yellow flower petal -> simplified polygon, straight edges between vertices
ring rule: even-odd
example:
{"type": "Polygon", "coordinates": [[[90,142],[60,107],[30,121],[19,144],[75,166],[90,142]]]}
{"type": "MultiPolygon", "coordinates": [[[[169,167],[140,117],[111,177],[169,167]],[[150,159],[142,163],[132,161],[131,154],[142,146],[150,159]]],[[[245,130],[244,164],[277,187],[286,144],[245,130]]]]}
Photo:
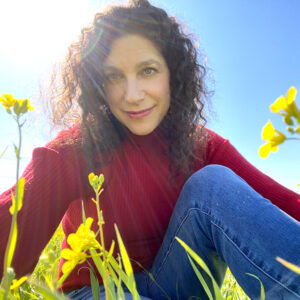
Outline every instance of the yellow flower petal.
{"type": "Polygon", "coordinates": [[[290,87],[290,88],[287,93],[286,98],[287,105],[290,105],[293,101],[294,103],[295,96],[296,98],[297,91],[295,87],[294,86],[290,87]]]}
{"type": "Polygon", "coordinates": [[[75,234],[70,234],[68,237],[67,241],[70,246],[72,249],[73,250],[77,252],[81,252],[82,250],[82,240],[75,234]]]}
{"type": "Polygon", "coordinates": [[[270,150],[273,152],[277,152],[278,150],[278,146],[277,145],[275,146],[271,146],[270,150]]]}
{"type": "Polygon", "coordinates": [[[284,96],[280,96],[282,97],[277,98],[274,103],[270,105],[270,110],[275,113],[281,110],[285,110],[287,108],[287,104],[286,99],[284,96]]]}
{"type": "Polygon", "coordinates": [[[268,141],[272,139],[275,135],[275,130],[271,122],[272,121],[268,121],[266,125],[263,127],[262,132],[262,139],[268,141]]]}
{"type": "Polygon", "coordinates": [[[278,134],[275,136],[274,136],[270,142],[272,147],[277,146],[281,144],[286,140],[286,136],[281,132],[277,130],[274,131],[278,134]]]}
{"type": "Polygon", "coordinates": [[[93,218],[89,217],[86,219],[85,229],[86,228],[88,230],[90,230],[91,226],[93,222],[93,218]]]}
{"type": "Polygon", "coordinates": [[[70,261],[67,261],[63,264],[62,269],[63,274],[65,274],[71,271],[72,271],[72,269],[77,265],[75,264],[74,266],[74,262],[70,261]]]}
{"type": "Polygon", "coordinates": [[[262,158],[266,158],[269,154],[271,150],[271,146],[269,142],[265,144],[260,147],[258,152],[260,157],[262,158]]]}
{"type": "Polygon", "coordinates": [[[93,172],[88,175],[90,185],[93,186],[93,182],[95,175],[93,172]]]}
{"type": "Polygon", "coordinates": [[[69,260],[73,258],[74,257],[73,252],[73,251],[67,248],[66,248],[62,250],[61,253],[61,257],[63,257],[65,259],[69,260]]]}

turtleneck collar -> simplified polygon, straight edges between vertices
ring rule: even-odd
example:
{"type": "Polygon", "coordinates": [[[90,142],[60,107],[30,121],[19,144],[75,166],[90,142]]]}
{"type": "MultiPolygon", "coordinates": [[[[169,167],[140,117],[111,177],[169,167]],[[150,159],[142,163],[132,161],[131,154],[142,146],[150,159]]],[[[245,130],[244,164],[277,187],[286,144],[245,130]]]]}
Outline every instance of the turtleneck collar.
{"type": "Polygon", "coordinates": [[[159,127],[158,126],[155,130],[150,133],[146,135],[137,135],[131,132],[129,129],[125,128],[125,133],[128,139],[128,142],[134,146],[141,148],[142,147],[151,147],[155,146],[158,147],[162,145],[162,144],[165,145],[165,142],[161,131],[159,127]]]}

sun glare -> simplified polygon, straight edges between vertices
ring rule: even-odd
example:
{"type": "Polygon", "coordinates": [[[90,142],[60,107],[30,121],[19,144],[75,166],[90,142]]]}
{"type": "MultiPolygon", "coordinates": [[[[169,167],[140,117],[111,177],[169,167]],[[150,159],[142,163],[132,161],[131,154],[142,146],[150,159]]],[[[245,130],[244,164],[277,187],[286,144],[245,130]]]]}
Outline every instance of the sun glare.
{"type": "MultiPolygon", "coordinates": [[[[0,9],[1,13],[0,22],[0,37],[1,41],[0,54],[7,61],[13,64],[24,65],[46,64],[51,63],[62,57],[66,51],[68,46],[80,33],[80,29],[91,21],[95,12],[95,6],[93,6],[92,0],[12,0],[0,2],[0,9]]],[[[98,1],[96,10],[100,10],[104,4],[105,1],[98,1]]]]}

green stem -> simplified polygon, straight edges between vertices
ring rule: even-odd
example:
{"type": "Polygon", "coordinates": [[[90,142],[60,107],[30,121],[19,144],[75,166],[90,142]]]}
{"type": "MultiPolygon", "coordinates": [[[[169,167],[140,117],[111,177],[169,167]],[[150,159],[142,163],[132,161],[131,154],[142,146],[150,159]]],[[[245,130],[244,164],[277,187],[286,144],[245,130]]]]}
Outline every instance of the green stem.
{"type": "Polygon", "coordinates": [[[103,215],[101,218],[101,214],[99,201],[99,197],[102,191],[100,189],[100,192],[96,191],[96,205],[97,211],[98,221],[100,232],[100,241],[102,248],[103,249],[104,249],[103,253],[104,271],[103,286],[104,284],[105,294],[107,290],[108,292],[107,277],[107,272],[106,274],[107,266],[107,262],[105,252],[105,247],[103,229],[103,223],[102,225],[103,215]]]}
{"type": "Polygon", "coordinates": [[[4,259],[3,280],[5,292],[4,296],[4,300],[8,298],[9,285],[8,278],[8,274],[7,270],[10,266],[10,264],[8,264],[8,256],[10,247],[12,240],[15,223],[17,222],[18,204],[18,181],[19,175],[20,159],[20,155],[22,142],[21,127],[19,121],[19,116],[17,116],[16,121],[18,125],[19,141],[19,145],[18,150],[16,154],[17,158],[16,182],[16,187],[15,200],[16,200],[14,213],[13,213],[8,242],[6,248],[4,259]]]}

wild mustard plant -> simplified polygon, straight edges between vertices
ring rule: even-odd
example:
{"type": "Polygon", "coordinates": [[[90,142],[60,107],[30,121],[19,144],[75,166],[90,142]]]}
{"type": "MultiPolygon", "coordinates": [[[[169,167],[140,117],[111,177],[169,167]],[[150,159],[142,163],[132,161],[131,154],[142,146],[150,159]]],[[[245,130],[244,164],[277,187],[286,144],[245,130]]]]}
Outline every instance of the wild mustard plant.
{"type": "MultiPolygon", "coordinates": [[[[287,92],[286,96],[281,96],[276,99],[274,103],[270,105],[270,109],[272,113],[275,113],[283,117],[284,123],[288,126],[287,129],[288,132],[293,135],[300,135],[300,110],[297,106],[295,100],[297,93],[296,88],[292,86],[287,92]]],[[[269,155],[271,151],[275,153],[278,149],[278,146],[287,140],[300,140],[300,138],[294,137],[288,137],[280,131],[275,129],[271,122],[269,120],[262,130],[262,139],[267,142],[259,148],[259,153],[260,157],[265,158],[269,155]]]]}
{"type": "Polygon", "coordinates": [[[17,240],[18,229],[17,228],[17,215],[22,207],[25,178],[19,178],[20,154],[21,153],[22,137],[21,129],[24,124],[23,117],[27,112],[33,109],[28,99],[16,99],[10,94],[3,94],[0,98],[0,103],[13,118],[16,122],[18,127],[19,139],[18,146],[14,145],[14,148],[17,160],[16,175],[16,190],[14,195],[12,191],[12,205],[9,210],[12,215],[12,219],[9,236],[4,258],[3,269],[3,275],[0,287],[0,295],[2,294],[4,300],[11,296],[10,292],[11,290],[16,298],[17,296],[17,289],[28,278],[24,277],[18,280],[15,279],[15,275],[11,267],[11,264],[13,257],[17,240]]]}
{"type": "MultiPolygon", "coordinates": [[[[286,96],[281,96],[276,99],[274,103],[270,105],[271,112],[275,113],[283,117],[283,121],[287,126],[288,124],[287,131],[293,135],[300,135],[300,110],[297,106],[295,100],[297,93],[297,89],[293,86],[289,88],[286,96]]],[[[300,138],[294,137],[287,137],[282,133],[274,128],[270,120],[264,127],[262,131],[262,138],[268,142],[259,148],[259,154],[262,158],[266,158],[269,155],[270,151],[276,152],[278,149],[278,145],[282,144],[286,140],[300,140],[300,138]]],[[[300,267],[297,266],[279,257],[276,257],[277,262],[278,261],[286,267],[299,274],[300,274],[300,267]]]]}
{"type": "MultiPolygon", "coordinates": [[[[76,266],[84,262],[91,257],[102,279],[105,291],[105,299],[124,299],[124,292],[121,283],[125,284],[132,295],[134,300],[140,299],[136,287],[133,270],[126,250],[120,234],[116,226],[115,227],[117,237],[120,251],[120,255],[116,258],[113,257],[115,243],[113,241],[110,247],[109,251],[105,250],[105,244],[103,230],[104,221],[102,211],[100,208],[100,196],[103,191],[102,185],[104,181],[103,173],[99,177],[92,172],[89,176],[89,181],[97,197],[92,199],[96,206],[98,220],[97,223],[99,229],[96,233],[90,229],[94,221],[93,218],[86,218],[83,205],[82,204],[83,216],[83,222],[75,233],[69,235],[67,241],[70,247],[62,250],[61,256],[66,260],[62,267],[63,275],[57,283],[57,287],[59,287],[76,266]],[[100,242],[97,240],[98,234],[100,242]]],[[[99,299],[99,283],[95,275],[95,271],[90,267],[92,293],[95,299],[99,299]]]]}

